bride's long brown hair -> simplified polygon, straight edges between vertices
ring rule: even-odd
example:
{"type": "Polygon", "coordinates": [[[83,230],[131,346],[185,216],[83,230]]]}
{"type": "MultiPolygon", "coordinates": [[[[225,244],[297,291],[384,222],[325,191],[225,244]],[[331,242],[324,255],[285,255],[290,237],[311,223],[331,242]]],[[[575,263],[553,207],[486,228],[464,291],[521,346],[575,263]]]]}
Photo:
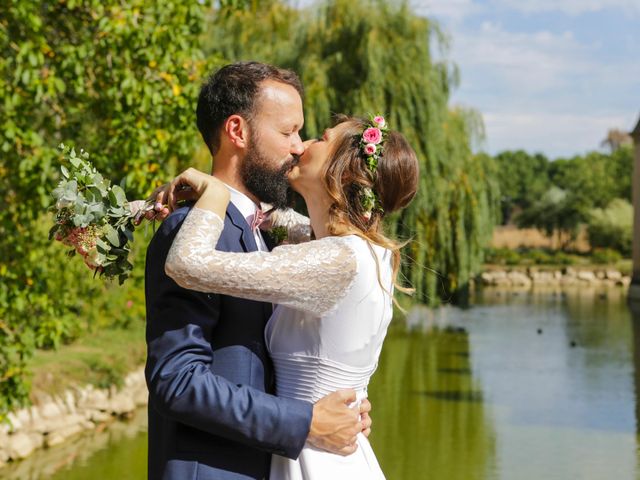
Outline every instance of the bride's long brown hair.
{"type": "Polygon", "coordinates": [[[414,197],[417,189],[419,172],[417,156],[403,135],[396,131],[388,130],[385,138],[383,154],[379,159],[376,172],[371,172],[367,166],[360,144],[363,131],[371,124],[363,119],[341,115],[336,117],[336,122],[345,127],[340,129],[325,169],[324,182],[332,202],[329,211],[329,219],[328,230],[331,235],[340,235],[355,234],[372,243],[388,249],[392,252],[393,283],[397,289],[407,292],[412,291],[398,284],[397,278],[401,262],[400,249],[405,245],[386,236],[383,230],[383,220],[386,215],[406,207],[414,197]],[[362,204],[362,192],[365,187],[371,188],[378,200],[380,208],[373,209],[369,219],[362,204]]]}

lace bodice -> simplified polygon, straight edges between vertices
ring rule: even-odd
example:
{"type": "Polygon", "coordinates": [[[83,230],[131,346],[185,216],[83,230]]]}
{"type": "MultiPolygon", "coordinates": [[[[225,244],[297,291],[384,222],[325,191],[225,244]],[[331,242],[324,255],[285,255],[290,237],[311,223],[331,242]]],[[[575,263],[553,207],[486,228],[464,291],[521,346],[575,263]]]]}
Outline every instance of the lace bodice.
{"type": "Polygon", "coordinates": [[[189,213],[177,235],[167,257],[165,268],[166,273],[182,287],[198,291],[218,293],[284,305],[317,316],[326,315],[345,296],[357,273],[357,264],[354,251],[347,240],[341,237],[330,237],[295,245],[282,245],[269,252],[232,253],[214,250],[224,226],[223,220],[216,214],[210,211],[194,207],[189,213]]]}

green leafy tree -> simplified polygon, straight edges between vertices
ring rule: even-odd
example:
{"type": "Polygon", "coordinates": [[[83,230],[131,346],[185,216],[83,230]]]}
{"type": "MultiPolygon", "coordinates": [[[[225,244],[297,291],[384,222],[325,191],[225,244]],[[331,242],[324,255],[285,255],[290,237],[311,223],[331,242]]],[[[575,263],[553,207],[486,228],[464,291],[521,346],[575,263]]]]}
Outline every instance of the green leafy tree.
{"type": "Polygon", "coordinates": [[[332,113],[384,114],[390,126],[406,135],[418,154],[422,168],[418,195],[410,207],[390,220],[389,228],[401,237],[411,239],[403,272],[417,291],[417,299],[433,304],[464,288],[471,276],[480,268],[484,246],[489,239],[498,211],[499,194],[491,157],[475,157],[471,150],[472,142],[482,136],[481,122],[474,112],[449,108],[450,93],[457,80],[457,70],[447,62],[433,60],[431,51],[437,49],[446,50],[446,40],[435,22],[416,15],[406,3],[396,3],[379,0],[326,0],[298,12],[279,0],[262,3],[249,10],[236,12],[223,22],[216,22],[209,44],[211,49],[233,60],[254,59],[273,63],[291,68],[299,74],[305,86],[305,136],[316,136],[329,125],[332,113]]]}
{"type": "Polygon", "coordinates": [[[503,222],[507,224],[516,208],[516,211],[528,208],[546,192],[550,186],[548,171],[549,160],[542,154],[530,154],[521,150],[516,151],[505,151],[495,155],[495,161],[497,165],[497,175],[501,196],[503,222]]]}
{"type": "MultiPolygon", "coordinates": [[[[200,36],[203,30],[205,7],[199,2],[184,0],[164,2],[101,0],[63,0],[52,2],[9,0],[0,3],[0,89],[2,96],[0,143],[0,196],[4,205],[0,213],[0,413],[26,398],[25,363],[35,346],[48,347],[77,336],[96,310],[116,316],[101,323],[117,323],[128,316],[128,312],[109,312],[108,303],[115,298],[124,298],[130,290],[114,291],[92,279],[81,262],[66,262],[61,246],[48,244],[46,229],[52,218],[44,213],[51,200],[49,193],[58,181],[58,144],[71,140],[92,153],[92,162],[109,178],[119,182],[123,177],[130,197],[146,195],[156,181],[168,178],[178,166],[187,163],[198,141],[193,110],[201,77],[212,67],[200,51],[200,36]]],[[[140,261],[131,284],[131,289],[140,289],[140,261]]]]}
{"type": "Polygon", "coordinates": [[[583,156],[576,156],[570,159],[559,159],[549,164],[549,174],[552,184],[559,188],[570,192],[592,208],[604,208],[614,199],[630,193],[631,165],[631,157],[626,155],[629,150],[625,148],[611,155],[598,152],[591,152],[583,156]]]}
{"type": "Polygon", "coordinates": [[[516,218],[517,227],[524,228],[533,227],[544,231],[547,236],[551,237],[556,236],[562,249],[566,249],[571,242],[577,238],[580,226],[587,221],[589,213],[589,205],[584,203],[584,198],[556,187],[552,186],[541,198],[530,207],[519,214],[516,218]]]}

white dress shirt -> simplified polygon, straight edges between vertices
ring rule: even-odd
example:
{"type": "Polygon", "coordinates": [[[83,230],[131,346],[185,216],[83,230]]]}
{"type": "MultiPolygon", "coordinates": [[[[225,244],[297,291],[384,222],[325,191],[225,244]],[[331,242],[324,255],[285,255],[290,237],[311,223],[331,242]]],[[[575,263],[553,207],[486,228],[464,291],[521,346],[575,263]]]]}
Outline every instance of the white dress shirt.
{"type": "MultiPolygon", "coordinates": [[[[248,225],[251,226],[255,214],[259,206],[254,203],[249,197],[225,183],[230,192],[230,200],[243,216],[246,220],[248,225]]],[[[259,227],[253,232],[255,241],[259,251],[268,251],[268,249],[261,234],[259,227]]]]}

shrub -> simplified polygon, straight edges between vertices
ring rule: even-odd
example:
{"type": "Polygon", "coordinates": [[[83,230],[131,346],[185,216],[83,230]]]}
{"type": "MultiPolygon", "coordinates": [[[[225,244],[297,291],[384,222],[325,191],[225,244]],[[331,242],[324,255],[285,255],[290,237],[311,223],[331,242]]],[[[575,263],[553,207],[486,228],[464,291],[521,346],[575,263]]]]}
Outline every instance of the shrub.
{"type": "Polygon", "coordinates": [[[618,262],[622,259],[622,255],[617,251],[612,249],[604,248],[597,248],[592,252],[591,259],[593,263],[600,264],[614,264],[618,262]]]}
{"type": "Polygon", "coordinates": [[[552,263],[558,265],[574,265],[580,263],[582,259],[580,256],[576,255],[569,254],[561,251],[557,251],[553,256],[552,263]]]}
{"type": "Polygon", "coordinates": [[[535,249],[528,252],[527,257],[534,263],[538,265],[544,265],[553,263],[553,256],[543,250],[535,249]]]}
{"type": "Polygon", "coordinates": [[[627,257],[631,254],[633,231],[633,207],[628,201],[621,199],[615,199],[604,209],[595,209],[590,212],[588,230],[589,240],[592,248],[609,249],[616,250],[627,257]]]}
{"type": "Polygon", "coordinates": [[[516,265],[522,261],[518,252],[507,248],[488,248],[485,253],[485,262],[490,264],[503,265],[516,265]]]}

